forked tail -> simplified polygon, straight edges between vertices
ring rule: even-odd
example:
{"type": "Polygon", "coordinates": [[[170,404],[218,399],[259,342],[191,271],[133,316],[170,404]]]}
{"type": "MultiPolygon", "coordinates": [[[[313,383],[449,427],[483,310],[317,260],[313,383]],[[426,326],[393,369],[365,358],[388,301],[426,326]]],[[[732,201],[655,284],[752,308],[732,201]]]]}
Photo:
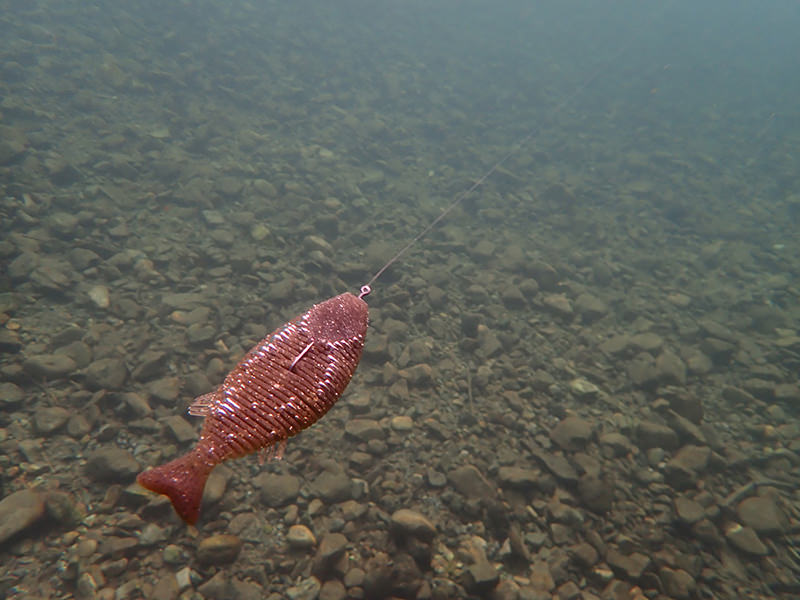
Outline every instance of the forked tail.
{"type": "Polygon", "coordinates": [[[138,475],[137,480],[140,485],[152,491],[169,497],[177,514],[187,523],[194,524],[198,520],[204,487],[210,472],[215,465],[204,459],[200,452],[195,449],[188,453],[166,464],[144,471],[138,475]]]}

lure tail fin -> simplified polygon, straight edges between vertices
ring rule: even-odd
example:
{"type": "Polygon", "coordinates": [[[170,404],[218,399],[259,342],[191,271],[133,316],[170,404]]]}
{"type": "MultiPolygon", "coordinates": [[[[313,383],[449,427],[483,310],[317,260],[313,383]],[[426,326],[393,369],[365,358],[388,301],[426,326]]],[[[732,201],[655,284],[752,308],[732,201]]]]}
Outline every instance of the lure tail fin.
{"type": "Polygon", "coordinates": [[[169,497],[176,512],[186,523],[193,524],[198,520],[204,487],[210,472],[215,465],[204,459],[196,449],[166,464],[146,470],[138,475],[137,480],[140,485],[152,491],[169,497]]]}

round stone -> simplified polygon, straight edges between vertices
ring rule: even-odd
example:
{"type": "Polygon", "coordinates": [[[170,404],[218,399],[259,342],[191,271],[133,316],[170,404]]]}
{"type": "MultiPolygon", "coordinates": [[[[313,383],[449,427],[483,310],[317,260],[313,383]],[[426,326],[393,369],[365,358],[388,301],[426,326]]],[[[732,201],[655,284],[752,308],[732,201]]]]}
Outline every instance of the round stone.
{"type": "Polygon", "coordinates": [[[290,527],[286,537],[289,548],[296,550],[306,550],[316,546],[316,538],[310,529],[304,525],[297,524],[290,527]]]}

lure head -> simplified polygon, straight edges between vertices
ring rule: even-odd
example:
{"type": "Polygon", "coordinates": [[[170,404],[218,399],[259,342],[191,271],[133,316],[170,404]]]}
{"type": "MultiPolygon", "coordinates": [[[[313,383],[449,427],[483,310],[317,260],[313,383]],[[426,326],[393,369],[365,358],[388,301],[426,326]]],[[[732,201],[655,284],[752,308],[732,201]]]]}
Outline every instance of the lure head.
{"type": "Polygon", "coordinates": [[[365,338],[368,322],[368,306],[364,300],[350,293],[345,293],[329,299],[312,307],[304,317],[304,324],[315,341],[331,343],[340,343],[365,338]]]}

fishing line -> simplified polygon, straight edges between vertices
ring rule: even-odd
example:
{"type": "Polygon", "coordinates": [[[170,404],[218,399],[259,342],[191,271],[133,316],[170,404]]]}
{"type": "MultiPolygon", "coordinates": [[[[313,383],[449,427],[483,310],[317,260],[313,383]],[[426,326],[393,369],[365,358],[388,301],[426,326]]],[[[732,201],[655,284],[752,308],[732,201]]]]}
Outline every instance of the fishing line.
{"type": "Polygon", "coordinates": [[[642,29],[648,29],[656,19],[662,17],[672,3],[668,2],[662,6],[662,10],[653,12],[640,29],[639,35],[634,35],[607,57],[568,93],[563,96],[556,105],[539,123],[535,125],[523,136],[517,140],[510,150],[496,162],[480,177],[463,191],[435,218],[429,223],[413,238],[395,253],[360,289],[359,298],[363,298],[371,293],[373,285],[386,271],[443,220],[471,194],[485,182],[492,174],[525,146],[540,135],[545,126],[551,124],[564,107],[580,95],[603,73],[607,71],[612,64],[630,49],[634,42],[643,36],[642,29]]]}

